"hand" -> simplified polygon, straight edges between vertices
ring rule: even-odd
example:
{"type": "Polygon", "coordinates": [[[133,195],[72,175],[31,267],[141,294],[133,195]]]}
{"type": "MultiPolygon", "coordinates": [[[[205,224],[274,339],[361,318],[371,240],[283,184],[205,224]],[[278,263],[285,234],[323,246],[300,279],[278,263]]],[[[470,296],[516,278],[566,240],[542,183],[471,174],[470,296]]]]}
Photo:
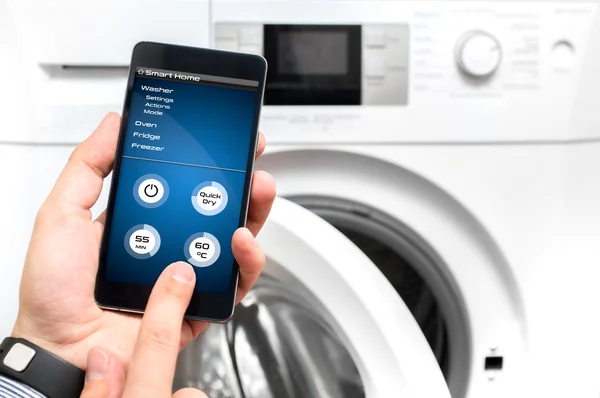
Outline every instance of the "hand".
{"type": "MultiPolygon", "coordinates": [[[[141,320],[139,316],[103,310],[96,305],[93,295],[98,265],[99,247],[103,229],[104,215],[92,221],[90,209],[100,196],[103,180],[111,171],[117,144],[120,118],[117,114],[109,113],[94,133],[75,149],[52,191],[38,213],[27,255],[21,283],[19,311],[12,336],[25,338],[85,370],[88,351],[93,347],[110,347],[126,367],[129,363],[141,320]]],[[[265,222],[275,196],[275,183],[267,172],[257,171],[253,176],[247,227],[237,230],[232,239],[233,253],[240,267],[240,278],[237,295],[238,303],[258,279],[266,257],[253,239],[265,222]]],[[[206,328],[206,323],[184,321],[182,325],[180,343],[182,348],[206,328]]],[[[257,156],[264,150],[265,142],[261,133],[257,156]]]]}
{"type": "MultiPolygon", "coordinates": [[[[173,264],[163,271],[152,291],[142,322],[132,358],[127,373],[117,357],[105,346],[101,348],[93,348],[89,353],[85,387],[80,398],[131,398],[135,397],[154,398],[164,398],[171,397],[174,374],[181,336],[180,331],[183,317],[192,295],[195,282],[195,273],[188,263],[179,262],[173,264]]],[[[207,398],[202,392],[189,388],[178,391],[172,398],[207,398]]]]}

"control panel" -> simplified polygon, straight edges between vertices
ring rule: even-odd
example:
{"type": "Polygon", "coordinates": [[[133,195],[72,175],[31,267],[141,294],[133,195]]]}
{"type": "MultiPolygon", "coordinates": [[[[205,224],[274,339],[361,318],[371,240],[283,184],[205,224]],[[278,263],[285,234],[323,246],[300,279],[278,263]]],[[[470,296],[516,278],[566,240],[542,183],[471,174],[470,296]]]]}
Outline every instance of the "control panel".
{"type": "MultiPolygon", "coordinates": [[[[270,133],[270,142],[379,143],[432,143],[559,142],[599,137],[600,113],[592,108],[600,99],[600,6],[597,2],[573,1],[344,1],[327,2],[303,0],[213,0],[211,19],[211,45],[224,49],[255,52],[267,58],[270,71],[279,64],[264,46],[266,26],[356,26],[360,29],[359,48],[347,53],[348,65],[361,64],[358,101],[342,101],[355,94],[349,91],[326,103],[265,102],[260,126],[270,133]]],[[[335,76],[328,76],[312,88],[335,91],[347,86],[333,84],[335,76]]],[[[319,58],[301,57],[303,66],[309,58],[323,63],[329,53],[324,51],[319,58]]],[[[311,76],[304,75],[299,81],[310,81],[311,76]]],[[[308,43],[302,43],[303,52],[308,43]]]]}
{"type": "MultiPolygon", "coordinates": [[[[352,43],[342,40],[337,43],[347,48],[328,48],[336,52],[337,62],[341,63],[335,73],[342,76],[351,65],[357,63],[360,67],[359,80],[356,90],[360,90],[360,105],[406,105],[408,101],[409,61],[409,26],[405,24],[370,24],[358,26],[361,40],[359,51],[352,51],[352,43]]],[[[214,33],[214,46],[219,49],[259,54],[265,56],[270,64],[284,58],[288,50],[282,47],[284,40],[276,37],[270,38],[265,37],[274,31],[267,30],[263,24],[227,23],[216,23],[214,33]],[[264,42],[269,39],[280,43],[276,50],[279,54],[266,54],[264,42]]],[[[285,43],[290,44],[290,40],[296,40],[292,45],[302,48],[303,54],[292,60],[287,56],[286,62],[295,62],[298,66],[292,67],[300,80],[307,75],[317,75],[321,65],[327,62],[322,51],[323,43],[331,39],[327,34],[327,29],[333,25],[322,25],[311,25],[311,36],[305,35],[290,39],[286,38],[285,43]],[[302,75],[302,70],[307,70],[306,75],[302,75]],[[319,26],[323,28],[322,32],[318,31],[319,26]]],[[[334,84],[335,75],[325,84],[334,84]]],[[[303,24],[295,24],[295,28],[302,29],[303,24]]],[[[314,91],[314,87],[307,87],[307,91],[314,91]]],[[[329,45],[336,45],[335,41],[329,45]]],[[[340,84],[345,87],[346,82],[340,84]]],[[[278,105],[276,102],[269,105],[278,105]]],[[[331,89],[337,89],[334,85],[331,89]]],[[[267,81],[267,92],[269,86],[267,81]]]]}
{"type": "Polygon", "coordinates": [[[263,24],[227,23],[219,23],[215,25],[214,36],[214,47],[218,49],[229,51],[236,51],[263,55],[263,24]]]}
{"type": "Polygon", "coordinates": [[[371,24],[362,26],[362,104],[369,105],[406,105],[408,101],[409,61],[409,27],[405,24],[371,24]]]}

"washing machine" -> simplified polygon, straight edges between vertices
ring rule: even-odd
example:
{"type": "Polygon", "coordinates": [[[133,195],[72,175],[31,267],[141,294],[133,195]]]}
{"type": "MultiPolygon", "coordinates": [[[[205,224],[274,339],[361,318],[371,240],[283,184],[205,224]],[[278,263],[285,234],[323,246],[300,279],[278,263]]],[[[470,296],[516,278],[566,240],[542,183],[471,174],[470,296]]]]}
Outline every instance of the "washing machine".
{"type": "MultiPolygon", "coordinates": [[[[175,385],[202,387],[212,397],[500,397],[597,397],[600,392],[598,353],[599,254],[594,250],[599,231],[600,115],[595,108],[600,99],[600,16],[595,2],[372,1],[260,0],[153,1],[148,3],[105,1],[93,14],[75,0],[45,6],[26,0],[8,2],[14,38],[2,42],[23,60],[19,78],[6,80],[20,96],[21,106],[6,100],[12,127],[1,132],[2,167],[13,193],[2,197],[3,262],[3,301],[15,304],[16,284],[34,215],[69,154],[108,110],[120,111],[130,47],[140,39],[172,42],[263,54],[269,62],[269,75],[261,124],[269,147],[257,165],[275,175],[279,195],[270,218],[259,239],[268,257],[264,275],[227,325],[213,325],[180,355],[175,385]]],[[[96,214],[107,200],[104,195],[95,209],[96,214]]]]}
{"type": "MultiPolygon", "coordinates": [[[[311,287],[319,286],[342,301],[321,316],[352,359],[359,358],[334,315],[360,307],[345,299],[349,294],[332,283],[331,268],[340,274],[352,274],[355,268],[345,257],[359,249],[405,303],[430,347],[453,397],[595,396],[599,393],[593,354],[599,348],[593,336],[598,330],[596,283],[600,276],[594,240],[598,238],[597,178],[600,174],[599,113],[594,107],[599,103],[600,19],[597,2],[552,2],[256,1],[214,0],[211,11],[211,45],[221,49],[257,53],[267,57],[269,68],[261,126],[267,135],[268,149],[257,165],[275,175],[281,199],[259,240],[268,253],[267,274],[276,273],[284,264],[299,263],[290,273],[315,273],[311,287]],[[329,233],[332,227],[354,247],[341,248],[329,233]]],[[[336,370],[348,357],[305,343],[315,338],[312,323],[288,316],[297,310],[284,297],[295,294],[286,277],[281,283],[267,280],[239,310],[235,319],[211,340],[208,333],[185,353],[188,385],[207,385],[211,367],[202,372],[191,365],[204,349],[222,341],[222,349],[247,396],[269,396],[254,391],[281,391],[271,396],[352,396],[336,370]],[[294,385],[294,377],[331,387],[326,394],[310,393],[294,385]],[[324,382],[320,365],[337,375],[324,382]]],[[[374,299],[389,292],[358,276],[349,289],[374,299]]],[[[369,373],[356,362],[358,378],[369,373]]],[[[401,316],[387,310],[387,317],[401,316]]]]}

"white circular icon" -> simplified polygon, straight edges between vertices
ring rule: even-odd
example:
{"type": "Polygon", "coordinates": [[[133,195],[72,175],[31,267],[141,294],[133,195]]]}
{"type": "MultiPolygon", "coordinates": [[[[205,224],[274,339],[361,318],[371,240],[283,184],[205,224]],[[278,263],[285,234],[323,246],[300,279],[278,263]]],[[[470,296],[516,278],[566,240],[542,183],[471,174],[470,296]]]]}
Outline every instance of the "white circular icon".
{"type": "Polygon", "coordinates": [[[136,230],[130,237],[129,242],[130,248],[136,253],[141,255],[150,253],[155,246],[156,240],[151,232],[143,229],[136,230]]]}
{"type": "Polygon", "coordinates": [[[161,241],[160,236],[157,230],[151,226],[146,224],[141,224],[130,228],[125,237],[125,247],[127,251],[133,258],[144,259],[152,257],[159,250],[161,241]]]}
{"type": "Polygon", "coordinates": [[[204,232],[195,234],[188,238],[185,244],[186,258],[193,265],[199,267],[208,267],[216,262],[220,255],[220,245],[216,237],[208,233],[204,232]]]}
{"type": "Polygon", "coordinates": [[[215,251],[215,246],[212,241],[207,238],[202,237],[194,239],[190,246],[190,256],[195,260],[199,262],[204,263],[210,261],[214,257],[215,251]]]}
{"type": "Polygon", "coordinates": [[[169,192],[169,188],[165,179],[155,174],[148,174],[139,178],[134,185],[134,189],[133,193],[136,200],[141,206],[148,208],[154,208],[163,204],[167,199],[169,192]]]}
{"type": "Polygon", "coordinates": [[[162,199],[164,192],[164,188],[161,182],[153,178],[143,180],[138,189],[138,194],[141,199],[146,203],[152,204],[156,203],[162,199]]]}
{"type": "Polygon", "coordinates": [[[228,201],[228,195],[226,189],[220,184],[214,181],[207,181],[198,185],[194,190],[191,198],[194,208],[200,213],[204,215],[210,216],[218,214],[224,210],[228,201]]]}
{"type": "Polygon", "coordinates": [[[220,207],[222,203],[223,199],[222,191],[216,187],[211,185],[211,186],[202,187],[196,197],[199,206],[205,210],[210,211],[220,207]]]}

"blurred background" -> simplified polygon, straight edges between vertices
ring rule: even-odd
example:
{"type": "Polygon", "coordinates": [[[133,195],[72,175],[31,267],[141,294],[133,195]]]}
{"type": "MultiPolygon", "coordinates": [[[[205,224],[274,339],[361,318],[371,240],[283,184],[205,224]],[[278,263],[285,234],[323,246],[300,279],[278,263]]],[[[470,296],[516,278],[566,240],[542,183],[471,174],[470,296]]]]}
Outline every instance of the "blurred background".
{"type": "MultiPolygon", "coordinates": [[[[600,396],[600,288],[600,90],[600,4],[594,1],[208,0],[108,0],[92,3],[73,0],[0,0],[0,303],[0,333],[9,335],[17,310],[18,283],[35,215],[74,147],[89,135],[106,112],[122,110],[129,60],[134,43],[147,40],[262,54],[270,64],[261,123],[269,148],[256,167],[274,174],[280,196],[260,239],[268,258],[264,276],[227,325],[213,325],[182,353],[174,385],[202,387],[211,398],[432,397],[449,390],[453,398],[600,396]]],[[[110,177],[94,210],[96,215],[105,208],[110,177]]]]}

